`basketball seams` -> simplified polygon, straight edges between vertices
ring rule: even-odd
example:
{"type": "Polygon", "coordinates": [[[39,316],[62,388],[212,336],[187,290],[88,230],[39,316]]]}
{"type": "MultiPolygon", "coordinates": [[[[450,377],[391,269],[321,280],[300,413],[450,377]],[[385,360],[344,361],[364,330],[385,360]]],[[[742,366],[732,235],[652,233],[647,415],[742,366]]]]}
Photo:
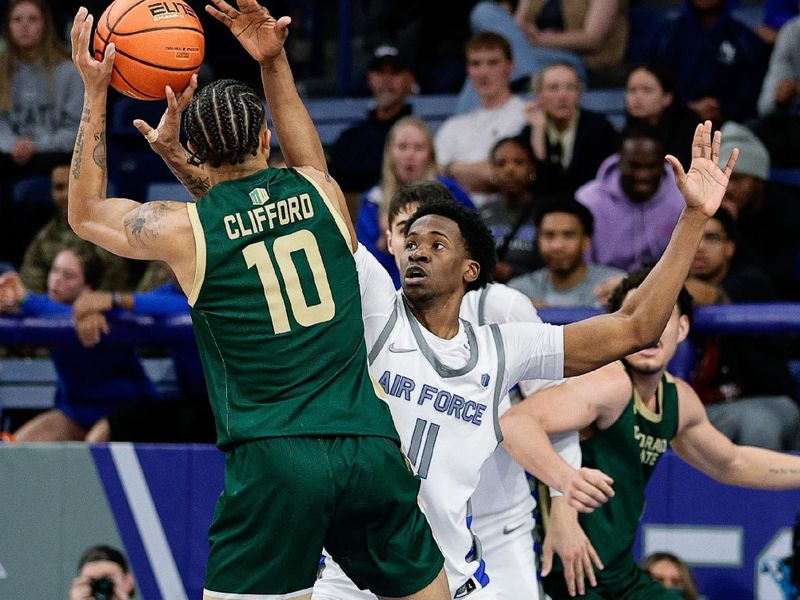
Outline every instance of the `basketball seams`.
{"type": "Polygon", "coordinates": [[[149,67],[169,72],[185,72],[194,71],[198,69],[202,63],[202,62],[194,66],[185,67],[166,66],[148,62],[118,49],[117,47],[116,54],[121,55],[128,59],[149,67]]]}
{"type": "MultiPolygon", "coordinates": [[[[144,100],[149,99],[160,100],[161,98],[146,93],[135,86],[127,80],[119,69],[115,66],[112,66],[113,69],[124,83],[133,91],[140,95],[137,99],[144,100]]],[[[125,92],[121,92],[127,95],[129,95],[125,92]]]]}
{"type": "Polygon", "coordinates": [[[114,36],[121,37],[136,35],[142,33],[157,32],[161,32],[175,30],[183,30],[196,32],[204,36],[204,32],[200,29],[194,27],[182,26],[172,26],[168,28],[156,28],[158,27],[141,29],[129,32],[114,32],[114,36]]]}
{"type": "Polygon", "coordinates": [[[115,33],[115,29],[116,27],[124,17],[140,5],[144,3],[149,0],[138,0],[137,2],[130,6],[118,17],[113,26],[111,26],[109,22],[110,16],[110,12],[109,10],[106,19],[107,23],[107,27],[109,30],[109,40],[111,35],[111,34],[115,33]]]}

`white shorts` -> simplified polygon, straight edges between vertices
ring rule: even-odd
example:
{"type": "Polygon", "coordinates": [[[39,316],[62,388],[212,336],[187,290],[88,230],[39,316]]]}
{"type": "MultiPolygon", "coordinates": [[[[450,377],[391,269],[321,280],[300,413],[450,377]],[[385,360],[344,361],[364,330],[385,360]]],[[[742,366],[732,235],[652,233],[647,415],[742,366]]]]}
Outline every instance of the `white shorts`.
{"type": "MultiPolygon", "coordinates": [[[[346,575],[335,561],[326,554],[325,563],[313,588],[312,600],[376,600],[376,596],[368,590],[360,590],[346,575]]],[[[458,597],[466,600],[500,600],[492,589],[493,585],[491,581],[488,587],[480,589],[476,589],[467,595],[458,597]]]]}
{"type": "Polygon", "coordinates": [[[491,581],[486,589],[490,589],[498,600],[538,600],[544,597],[537,578],[533,536],[535,522],[531,512],[513,515],[503,514],[496,517],[474,518],[472,528],[480,540],[483,552],[482,556],[486,564],[486,571],[491,581]]]}

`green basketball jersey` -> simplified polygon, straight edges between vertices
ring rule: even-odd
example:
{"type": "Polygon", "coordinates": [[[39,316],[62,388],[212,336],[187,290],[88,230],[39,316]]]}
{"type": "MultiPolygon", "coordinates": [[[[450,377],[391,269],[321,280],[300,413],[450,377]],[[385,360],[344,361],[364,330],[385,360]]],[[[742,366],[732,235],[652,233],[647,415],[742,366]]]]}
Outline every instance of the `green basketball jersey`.
{"type": "Polygon", "coordinates": [[[657,408],[655,412],[647,408],[635,389],[625,409],[613,425],[605,430],[596,431],[593,436],[581,442],[583,466],[600,469],[614,479],[615,495],[607,503],[589,514],[580,514],[580,523],[606,566],[620,556],[630,554],[639,522],[645,507],[645,487],[659,460],[678,431],[678,394],[672,376],[665,372],[656,392],[657,408]]]}
{"type": "Polygon", "coordinates": [[[325,194],[314,182],[293,169],[267,169],[243,178],[217,184],[189,210],[197,252],[196,276],[189,300],[194,327],[216,421],[218,444],[223,447],[236,442],[268,437],[300,435],[378,435],[398,440],[386,403],[379,398],[368,372],[358,279],[345,222],[325,194]]]}

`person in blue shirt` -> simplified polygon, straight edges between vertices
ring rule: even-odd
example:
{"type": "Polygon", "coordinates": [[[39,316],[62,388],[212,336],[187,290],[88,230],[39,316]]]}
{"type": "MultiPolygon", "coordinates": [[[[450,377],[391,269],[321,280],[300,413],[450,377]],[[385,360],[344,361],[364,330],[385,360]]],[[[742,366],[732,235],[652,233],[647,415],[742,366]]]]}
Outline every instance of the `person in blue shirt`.
{"type": "Polygon", "coordinates": [[[439,175],[431,131],[422,119],[410,115],[399,120],[393,125],[388,134],[383,155],[381,181],[363,194],[355,228],[358,239],[390,274],[396,287],[400,288],[400,279],[394,258],[388,251],[386,245],[386,233],[389,228],[387,213],[389,203],[395,191],[401,186],[429,180],[436,180],[446,186],[456,200],[469,208],[474,208],[474,204],[467,193],[455,180],[439,175]]]}
{"type": "MultiPolygon", "coordinates": [[[[53,346],[50,354],[58,377],[54,408],[46,411],[27,422],[15,432],[16,441],[68,441],[91,440],[91,428],[101,419],[121,405],[156,398],[155,388],[145,373],[135,349],[104,344],[86,349],[76,338],[53,346]]],[[[81,294],[96,286],[102,275],[102,262],[93,246],[84,242],[63,248],[56,256],[48,274],[46,294],[29,293],[16,272],[8,272],[0,277],[0,312],[21,317],[67,318],[73,315],[73,304],[81,294]]]]}

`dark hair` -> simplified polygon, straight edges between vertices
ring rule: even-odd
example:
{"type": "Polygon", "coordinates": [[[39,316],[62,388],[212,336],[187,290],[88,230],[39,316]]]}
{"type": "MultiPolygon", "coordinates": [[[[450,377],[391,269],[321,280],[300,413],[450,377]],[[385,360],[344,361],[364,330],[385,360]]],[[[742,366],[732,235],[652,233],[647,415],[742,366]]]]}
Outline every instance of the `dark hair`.
{"type": "Polygon", "coordinates": [[[590,210],[584,205],[571,197],[566,196],[564,197],[555,197],[545,201],[537,213],[535,221],[537,228],[540,228],[544,217],[549,214],[556,213],[566,213],[574,216],[580,221],[584,235],[592,237],[594,229],[594,218],[590,210]]]}
{"type": "Polygon", "coordinates": [[[437,181],[425,181],[401,186],[400,186],[392,196],[388,206],[388,221],[390,226],[399,213],[408,205],[417,203],[423,205],[429,202],[442,200],[455,201],[455,199],[447,187],[437,181]]]}
{"type": "Polygon", "coordinates": [[[194,149],[188,162],[198,165],[209,162],[212,167],[219,167],[224,162],[234,165],[244,162],[247,155],[256,155],[259,147],[259,138],[264,119],[264,107],[259,97],[249,86],[232,79],[223,79],[203,87],[195,96],[186,111],[184,123],[189,141],[194,149]]]}
{"type": "Polygon", "coordinates": [[[670,73],[661,66],[655,63],[649,62],[640,62],[631,66],[627,73],[626,80],[626,84],[634,72],[638,70],[644,70],[656,78],[660,86],[665,93],[675,93],[675,87],[674,80],[670,73]]]}
{"type": "Polygon", "coordinates": [[[419,208],[409,220],[406,226],[406,234],[417,220],[426,215],[437,215],[450,219],[457,224],[469,258],[478,262],[480,269],[479,277],[467,286],[467,291],[480,289],[490,282],[497,262],[495,248],[495,241],[490,231],[478,213],[465,207],[454,200],[444,199],[439,199],[426,202],[419,208]]]}
{"type": "MultiPolygon", "coordinates": [[[[609,298],[607,307],[610,313],[619,310],[628,292],[639,287],[653,268],[649,266],[640,268],[630,272],[615,289],[609,298]]],[[[690,322],[693,320],[693,300],[691,294],[687,291],[685,287],[682,287],[678,296],[677,303],[679,314],[683,316],[687,316],[690,322]]]]}
{"type": "Polygon", "coordinates": [[[625,141],[632,139],[649,139],[654,140],[663,146],[665,142],[664,138],[660,131],[654,126],[642,120],[634,120],[626,125],[622,132],[620,140],[620,149],[624,145],[625,141]]]}
{"type": "Polygon", "coordinates": [[[739,241],[739,229],[735,219],[729,211],[721,206],[711,218],[719,222],[722,226],[728,238],[735,243],[739,241]]]}
{"type": "Polygon", "coordinates": [[[508,40],[498,33],[490,31],[481,31],[468,39],[465,45],[465,55],[471,51],[491,49],[500,49],[508,60],[513,60],[513,55],[511,46],[508,40]]]}
{"type": "Polygon", "coordinates": [[[117,549],[107,545],[97,545],[86,550],[81,557],[78,564],[77,572],[79,573],[85,564],[100,561],[108,561],[113,562],[119,565],[124,573],[128,573],[129,569],[127,561],[124,555],[117,549]]]}
{"type": "Polygon", "coordinates": [[[502,145],[509,143],[516,145],[524,151],[533,165],[536,165],[537,163],[533,150],[529,141],[519,136],[511,136],[502,138],[495,143],[492,147],[489,156],[491,162],[494,162],[495,155],[496,153],[502,145]]]}
{"type": "Polygon", "coordinates": [[[65,251],[70,251],[74,253],[78,259],[83,271],[84,280],[87,286],[94,290],[98,289],[105,271],[105,264],[98,251],[96,246],[88,242],[83,241],[79,241],[65,246],[58,252],[65,251]]]}

